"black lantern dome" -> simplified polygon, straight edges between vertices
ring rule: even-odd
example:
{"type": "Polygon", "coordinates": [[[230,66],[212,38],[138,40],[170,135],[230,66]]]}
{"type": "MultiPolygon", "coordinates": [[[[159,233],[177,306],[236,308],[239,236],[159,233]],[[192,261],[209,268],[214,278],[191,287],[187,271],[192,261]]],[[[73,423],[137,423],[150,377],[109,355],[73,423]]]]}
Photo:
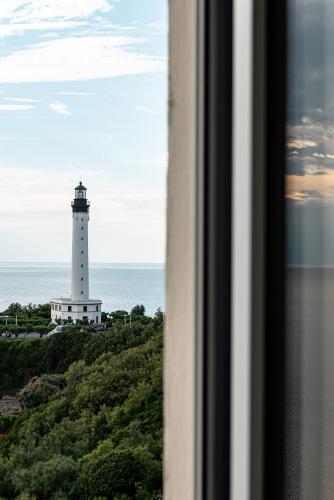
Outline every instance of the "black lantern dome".
{"type": "Polygon", "coordinates": [[[89,210],[90,203],[87,201],[86,196],[86,192],[87,190],[85,186],[84,187],[82,183],[81,180],[79,184],[75,189],[75,197],[72,203],[73,212],[88,212],[89,210]]]}

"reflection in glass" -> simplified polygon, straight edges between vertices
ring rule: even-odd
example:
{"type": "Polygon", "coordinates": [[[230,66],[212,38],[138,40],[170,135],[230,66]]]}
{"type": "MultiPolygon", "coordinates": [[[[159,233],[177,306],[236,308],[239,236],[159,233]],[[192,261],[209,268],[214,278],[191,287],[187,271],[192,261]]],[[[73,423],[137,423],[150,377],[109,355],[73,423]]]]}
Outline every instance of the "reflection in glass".
{"type": "Polygon", "coordinates": [[[286,197],[288,222],[287,233],[287,391],[286,420],[287,424],[286,467],[286,498],[307,500],[334,499],[334,493],[334,2],[330,0],[289,0],[288,19],[289,25],[288,48],[288,103],[286,197]]]}

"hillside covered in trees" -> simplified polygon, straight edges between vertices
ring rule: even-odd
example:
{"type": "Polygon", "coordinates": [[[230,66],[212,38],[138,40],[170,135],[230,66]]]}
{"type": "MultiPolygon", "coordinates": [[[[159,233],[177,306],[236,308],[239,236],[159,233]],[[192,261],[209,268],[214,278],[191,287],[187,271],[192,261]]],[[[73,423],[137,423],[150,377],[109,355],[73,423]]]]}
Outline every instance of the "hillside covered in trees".
{"type": "Polygon", "coordinates": [[[162,498],[162,319],[159,315],[145,324],[138,322],[125,325],[117,322],[109,332],[65,331],[46,339],[5,341],[0,339],[0,394],[17,393],[23,409],[18,415],[0,415],[0,499],[82,499],[145,500],[162,498]]]}

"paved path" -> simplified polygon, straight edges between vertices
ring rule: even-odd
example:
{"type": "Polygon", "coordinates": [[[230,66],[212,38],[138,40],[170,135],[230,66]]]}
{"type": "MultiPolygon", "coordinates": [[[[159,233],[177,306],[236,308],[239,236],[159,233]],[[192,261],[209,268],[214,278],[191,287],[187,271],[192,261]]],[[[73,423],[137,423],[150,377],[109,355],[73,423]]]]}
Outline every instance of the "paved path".
{"type": "Polygon", "coordinates": [[[0,335],[0,339],[6,340],[10,341],[9,340],[28,339],[33,339],[40,338],[40,333],[34,332],[30,332],[32,333],[20,333],[16,338],[14,334],[9,337],[1,336],[0,335]]]}
{"type": "Polygon", "coordinates": [[[19,401],[17,397],[13,396],[3,396],[0,400],[0,414],[15,414],[20,412],[21,410],[21,406],[19,401]]]}

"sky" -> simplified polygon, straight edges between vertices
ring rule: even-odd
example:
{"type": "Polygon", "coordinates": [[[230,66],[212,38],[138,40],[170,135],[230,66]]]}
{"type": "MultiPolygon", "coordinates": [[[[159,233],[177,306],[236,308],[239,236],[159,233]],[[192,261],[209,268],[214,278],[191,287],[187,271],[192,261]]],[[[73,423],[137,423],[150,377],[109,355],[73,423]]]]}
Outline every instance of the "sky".
{"type": "Polygon", "coordinates": [[[288,5],[289,28],[288,33],[288,102],[286,188],[288,224],[288,259],[290,264],[305,265],[334,265],[334,49],[334,0],[289,0],[288,5]]]}
{"type": "Polygon", "coordinates": [[[70,205],[75,187],[81,179],[87,190],[87,196],[91,203],[90,230],[90,259],[94,262],[163,262],[165,258],[165,210],[167,163],[167,44],[168,26],[167,0],[0,0],[0,261],[69,261],[71,257],[71,232],[72,218],[70,205]]]}

